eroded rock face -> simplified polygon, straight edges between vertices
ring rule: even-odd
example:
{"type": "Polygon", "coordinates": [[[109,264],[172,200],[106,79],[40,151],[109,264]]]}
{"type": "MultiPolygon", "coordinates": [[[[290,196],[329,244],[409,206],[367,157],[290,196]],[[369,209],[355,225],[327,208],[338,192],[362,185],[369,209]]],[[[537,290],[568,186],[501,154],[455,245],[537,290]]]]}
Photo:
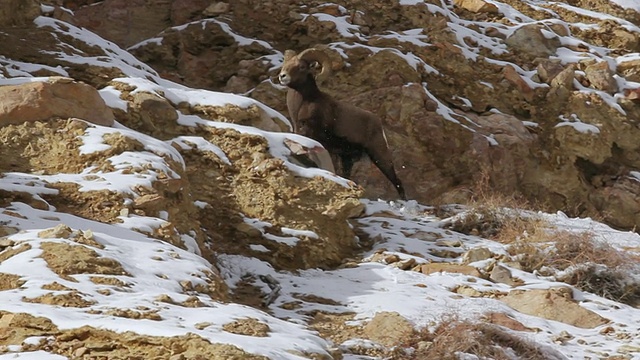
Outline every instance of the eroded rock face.
{"type": "Polygon", "coordinates": [[[7,27],[22,26],[30,24],[36,17],[40,15],[40,3],[36,0],[5,0],[0,8],[0,27],[7,27]]]}
{"type": "Polygon", "coordinates": [[[171,12],[171,1],[163,0],[154,0],[150,1],[140,0],[107,0],[88,6],[81,7],[75,10],[75,17],[79,26],[91,28],[96,33],[115,42],[124,47],[133,45],[143,40],[154,36],[171,25],[169,21],[171,12]]]}
{"type": "MultiPolygon", "coordinates": [[[[245,93],[286,114],[285,95],[270,80],[276,73],[278,56],[285,48],[299,50],[320,44],[329,45],[335,75],[321,88],[339,99],[351,102],[377,114],[383,119],[399,176],[405,184],[409,196],[423,202],[460,200],[461,188],[473,187],[479,170],[487,171],[491,187],[499,192],[520,194],[550,210],[562,209],[571,215],[602,216],[612,190],[604,191],[594,186],[579,159],[585,159],[604,173],[596,175],[611,178],[640,167],[640,162],[631,155],[639,149],[627,140],[637,136],[637,92],[619,88],[615,75],[637,82],[637,64],[632,60],[622,59],[616,69],[601,59],[578,59],[563,63],[553,58],[560,47],[581,53],[587,44],[609,47],[617,54],[628,53],[639,45],[636,37],[615,21],[600,22],[595,29],[574,28],[557,21],[546,23],[508,23],[495,16],[495,5],[482,1],[455,1],[454,16],[432,4],[408,6],[357,1],[332,5],[275,0],[261,5],[261,12],[253,11],[253,2],[201,2],[196,0],[176,2],[171,16],[173,22],[211,18],[176,29],[167,29],[159,34],[159,40],[143,44],[131,50],[166,77],[197,87],[245,93]],[[482,26],[476,41],[468,36],[462,43],[449,23],[456,16],[472,22],[480,18],[496,24],[482,26]],[[388,35],[387,31],[403,31],[420,28],[425,36],[419,42],[402,40],[388,35]],[[572,120],[575,113],[578,121],[597,126],[599,134],[579,132],[574,125],[555,127],[565,119],[572,120]],[[578,87],[614,94],[618,106],[593,93],[588,94],[578,87]],[[350,28],[344,32],[332,21],[342,17],[350,28]],[[566,41],[572,36],[584,43],[566,41]],[[416,55],[416,59],[408,61],[406,54],[416,55]],[[409,65],[424,61],[427,66],[409,65]],[[528,73],[534,70],[537,74],[529,79],[528,73]],[[343,41],[357,45],[342,46],[343,41]]],[[[396,198],[395,191],[366,156],[353,167],[352,179],[363,186],[367,197],[396,198]]],[[[558,18],[568,22],[593,20],[550,6],[549,11],[558,11],[558,18]]],[[[633,22],[637,15],[599,4],[599,8],[633,22]]],[[[534,19],[545,18],[545,13],[523,5],[518,11],[534,19]]],[[[630,229],[637,224],[625,216],[619,223],[630,229]]],[[[613,186],[613,182],[603,182],[603,187],[613,186]]],[[[631,212],[640,212],[640,205],[631,212]]]]}

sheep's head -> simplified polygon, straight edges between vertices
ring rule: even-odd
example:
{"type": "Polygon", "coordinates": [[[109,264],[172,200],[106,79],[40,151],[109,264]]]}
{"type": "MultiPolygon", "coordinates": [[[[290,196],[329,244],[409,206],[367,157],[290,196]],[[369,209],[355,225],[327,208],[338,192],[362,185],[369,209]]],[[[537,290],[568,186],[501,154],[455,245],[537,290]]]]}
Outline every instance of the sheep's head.
{"type": "Polygon", "coordinates": [[[325,79],[330,75],[331,69],[331,62],[327,54],[321,50],[312,48],[303,51],[299,54],[292,50],[286,50],[284,56],[284,63],[278,77],[281,84],[294,88],[301,86],[307,81],[309,77],[313,78],[317,63],[322,67],[320,73],[315,76],[315,80],[319,82],[325,79]]]}

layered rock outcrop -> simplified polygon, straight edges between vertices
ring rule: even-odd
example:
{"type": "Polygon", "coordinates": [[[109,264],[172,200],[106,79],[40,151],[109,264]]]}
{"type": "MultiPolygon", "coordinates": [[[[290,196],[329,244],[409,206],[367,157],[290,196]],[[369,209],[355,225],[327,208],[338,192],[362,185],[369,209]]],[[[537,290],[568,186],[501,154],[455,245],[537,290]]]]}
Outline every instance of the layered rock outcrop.
{"type": "MultiPolygon", "coordinates": [[[[550,5],[545,13],[527,5],[517,6],[518,16],[499,10],[485,2],[456,2],[454,8],[442,8],[439,4],[356,2],[330,4],[277,1],[262,3],[258,12],[251,1],[214,4],[218,10],[207,11],[203,3],[180,2],[180,11],[163,4],[158,5],[178,26],[178,12],[185,26],[159,29],[153,39],[136,44],[130,51],[166,76],[191,86],[248,94],[286,114],[283,92],[271,81],[285,48],[300,49],[318,45],[328,46],[336,74],[324,87],[337,98],[350,101],[379,114],[384,120],[401,178],[407,183],[409,196],[426,203],[457,199],[478,180],[479,169],[488,174],[493,189],[506,193],[521,195],[548,210],[562,210],[572,215],[599,216],[619,227],[630,228],[638,225],[640,208],[621,198],[637,199],[637,185],[630,173],[640,168],[633,154],[638,152],[637,141],[639,112],[633,83],[636,66],[631,54],[637,46],[638,14],[603,3],[598,6],[617,17],[603,24],[567,7],[550,5]],[[595,31],[572,25],[576,20],[594,24],[595,31]],[[477,18],[485,19],[480,28],[468,27],[477,18]],[[594,51],[598,47],[609,48],[605,53],[594,51]]],[[[356,165],[353,179],[364,186],[367,196],[390,198],[396,196],[384,178],[367,159],[356,165]]],[[[125,46],[132,44],[120,36],[121,27],[110,31],[97,24],[95,30],[125,46]]],[[[147,39],[150,35],[128,28],[132,38],[147,39]]],[[[75,16],[91,28],[90,16],[80,12],[75,16]]],[[[117,5],[113,0],[101,3],[102,10],[117,5]]],[[[153,12],[147,13],[145,21],[157,21],[153,12]]]]}
{"type": "MultiPolygon", "coordinates": [[[[468,201],[477,183],[487,179],[492,191],[524,196],[543,209],[600,217],[616,227],[631,229],[640,224],[639,65],[637,57],[640,16],[600,0],[594,3],[612,17],[602,22],[559,2],[546,4],[544,12],[523,2],[454,1],[451,7],[437,1],[337,1],[181,1],[55,0],[54,6],[8,0],[0,5],[0,148],[0,288],[4,300],[0,328],[6,335],[0,345],[22,345],[1,351],[45,351],[71,357],[93,356],[124,357],[148,353],[173,360],[203,356],[226,358],[304,357],[318,359],[340,358],[342,353],[404,356],[389,349],[415,334],[412,323],[386,304],[379,314],[360,308],[385,292],[403,296],[416,290],[423,306],[452,301],[482,297],[496,300],[492,305],[519,318],[504,321],[517,331],[534,327],[521,313],[586,328],[592,341],[610,323],[633,349],[634,336],[627,336],[615,302],[597,305],[566,288],[549,291],[524,289],[541,280],[534,274],[514,276],[504,248],[471,252],[481,239],[455,232],[414,203],[376,204],[361,197],[393,199],[396,191],[366,157],[354,166],[353,183],[309,166],[332,169],[318,143],[289,133],[283,88],[273,81],[285,49],[323,48],[331,57],[335,76],[322,86],[333,95],[382,116],[397,168],[411,198],[436,205],[468,201]],[[176,338],[104,330],[122,323],[122,330],[151,323],[176,338]],[[55,309],[46,319],[21,312],[25,303],[55,309]],[[231,344],[244,336],[252,338],[251,354],[231,344]],[[337,348],[309,330],[312,318],[323,337],[342,344],[337,348]],[[353,308],[372,322],[354,325],[353,308]],[[374,246],[370,259],[351,258],[374,246]],[[359,336],[379,343],[360,347],[359,336]],[[543,306],[545,297],[563,310],[543,306]],[[100,327],[74,325],[94,320],[100,327]],[[36,278],[28,265],[40,266],[36,278]],[[452,284],[441,281],[454,273],[452,284]],[[63,330],[59,318],[70,321],[63,330]]],[[[545,323],[544,334],[558,328],[545,323]]]]}

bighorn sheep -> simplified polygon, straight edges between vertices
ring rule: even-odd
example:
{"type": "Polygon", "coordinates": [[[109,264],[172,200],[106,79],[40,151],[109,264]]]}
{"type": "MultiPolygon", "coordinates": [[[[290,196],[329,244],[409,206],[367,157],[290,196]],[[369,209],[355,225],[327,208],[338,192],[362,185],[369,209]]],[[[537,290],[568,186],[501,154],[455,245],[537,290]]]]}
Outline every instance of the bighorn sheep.
{"type": "Polygon", "coordinates": [[[331,74],[331,62],[327,54],[321,50],[312,48],[297,54],[290,49],[285,52],[284,64],[278,76],[280,83],[289,87],[287,94],[287,107],[294,126],[294,132],[319,141],[331,154],[340,158],[345,178],[349,176],[354,163],[365,151],[374,163],[395,187],[401,198],[405,199],[404,189],[396,174],[390,151],[380,118],[369,112],[344,102],[337,101],[327,94],[319,90],[315,80],[322,81],[331,74]],[[314,78],[315,64],[321,66],[320,73],[314,78]]]}

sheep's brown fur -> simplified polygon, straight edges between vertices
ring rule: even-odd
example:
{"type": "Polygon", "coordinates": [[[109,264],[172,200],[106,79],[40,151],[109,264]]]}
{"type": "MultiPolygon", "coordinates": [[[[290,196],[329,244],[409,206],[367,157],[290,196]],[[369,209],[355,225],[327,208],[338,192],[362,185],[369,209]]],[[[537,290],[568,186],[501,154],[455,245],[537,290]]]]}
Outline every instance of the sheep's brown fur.
{"type": "Polygon", "coordinates": [[[372,113],[347,103],[338,101],[327,94],[319,90],[314,76],[315,64],[319,63],[322,67],[318,80],[325,78],[330,74],[331,64],[329,58],[323,51],[315,49],[308,49],[297,55],[291,50],[285,51],[285,60],[279,75],[280,82],[289,87],[287,95],[287,104],[290,116],[294,125],[294,132],[319,141],[331,154],[340,158],[343,168],[344,176],[349,177],[353,164],[363,153],[367,153],[371,159],[381,171],[395,187],[401,197],[405,198],[404,189],[396,174],[390,151],[380,118],[372,113]]]}

